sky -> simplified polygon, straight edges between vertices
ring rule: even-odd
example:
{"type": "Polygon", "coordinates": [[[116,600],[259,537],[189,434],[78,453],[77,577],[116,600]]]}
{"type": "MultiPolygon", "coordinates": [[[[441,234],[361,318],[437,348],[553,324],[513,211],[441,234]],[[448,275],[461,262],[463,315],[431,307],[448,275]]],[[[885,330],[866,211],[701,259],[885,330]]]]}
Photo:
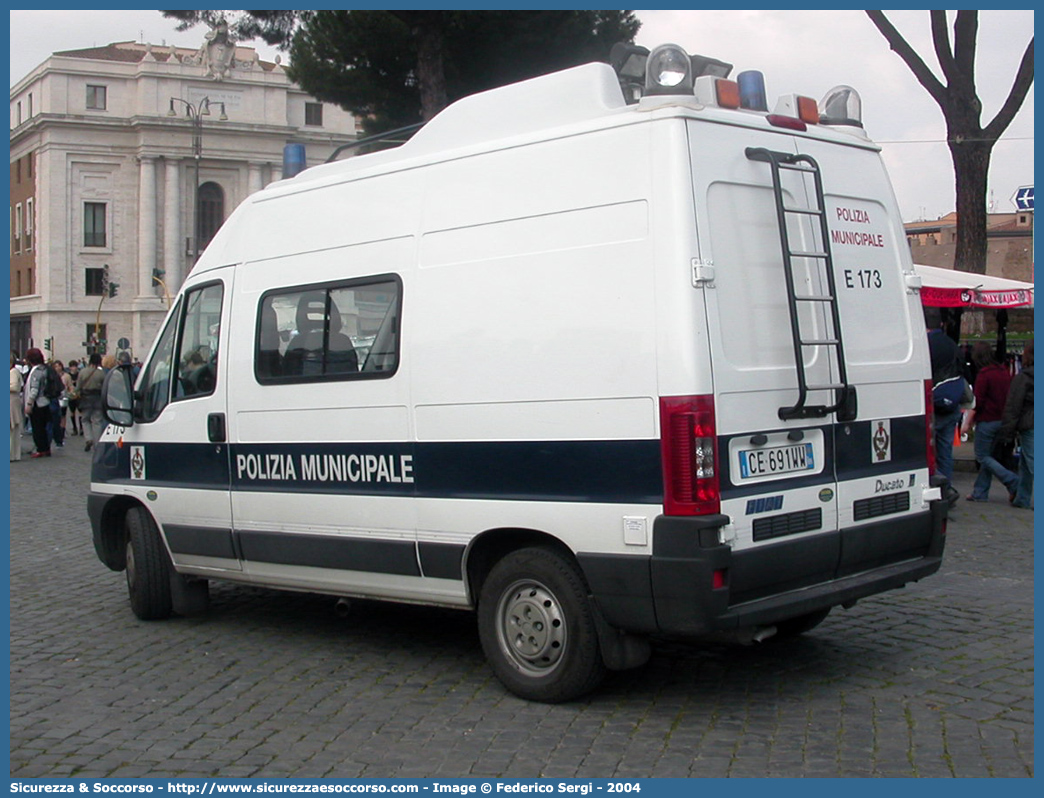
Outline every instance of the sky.
{"type": "MultiPolygon", "coordinates": [[[[635,12],[643,25],[635,41],[650,48],[668,42],[734,64],[733,76],[748,68],[764,71],[770,107],[778,96],[795,92],[819,100],[833,87],[842,83],[854,87],[862,97],[864,128],[880,146],[895,189],[904,221],[934,220],[954,210],[954,179],[941,111],[861,10],[661,10],[635,12]]],[[[175,23],[154,10],[10,10],[10,77],[12,85],[55,51],[105,45],[112,42],[134,40],[196,48],[202,41],[204,26],[177,33],[175,23]]],[[[983,124],[992,119],[1004,101],[1034,27],[1034,12],[1028,9],[980,12],[976,77],[983,106],[983,124]]],[[[1034,91],[1032,87],[1021,111],[993,150],[989,186],[992,212],[1014,212],[1013,196],[1019,187],[1034,184],[1034,91]]],[[[938,76],[927,11],[890,11],[887,15],[938,76]]],[[[259,41],[244,43],[256,47],[263,58],[274,61],[277,51],[259,41]]]]}

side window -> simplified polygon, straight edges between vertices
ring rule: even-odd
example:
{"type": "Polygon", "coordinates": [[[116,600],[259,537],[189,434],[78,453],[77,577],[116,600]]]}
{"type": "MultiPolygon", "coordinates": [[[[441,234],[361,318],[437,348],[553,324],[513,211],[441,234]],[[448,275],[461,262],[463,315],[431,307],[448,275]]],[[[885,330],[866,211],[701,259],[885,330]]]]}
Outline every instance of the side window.
{"type": "Polygon", "coordinates": [[[168,320],[152,357],[143,372],[138,385],[138,391],[142,398],[142,419],[147,422],[156,419],[169,402],[183,399],[208,395],[215,390],[219,348],[221,307],[223,292],[222,284],[212,284],[187,293],[168,320]]]}
{"type": "Polygon", "coordinates": [[[213,284],[187,294],[185,320],[178,350],[178,380],[174,388],[174,399],[212,394],[215,389],[220,335],[220,324],[223,289],[221,284],[213,284]]]}
{"type": "Polygon", "coordinates": [[[266,293],[260,302],[255,353],[255,375],[261,383],[295,382],[391,376],[397,368],[399,348],[398,339],[401,284],[396,277],[386,276],[342,284],[282,289],[266,293]]]}
{"type": "Polygon", "coordinates": [[[169,318],[151,358],[140,377],[138,391],[142,397],[142,417],[144,421],[151,421],[157,418],[170,399],[171,366],[175,340],[181,314],[180,304],[169,318]]]}

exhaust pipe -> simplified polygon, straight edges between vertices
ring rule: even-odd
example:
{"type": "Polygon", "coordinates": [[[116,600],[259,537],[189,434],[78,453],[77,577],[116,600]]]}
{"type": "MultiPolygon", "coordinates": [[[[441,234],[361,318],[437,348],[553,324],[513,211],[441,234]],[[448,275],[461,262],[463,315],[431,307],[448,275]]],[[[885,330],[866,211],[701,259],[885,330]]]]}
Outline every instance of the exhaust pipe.
{"type": "Polygon", "coordinates": [[[700,635],[700,639],[709,642],[731,644],[737,644],[746,646],[762,642],[778,633],[775,625],[758,627],[745,627],[732,630],[715,632],[704,635],[700,635]]]}
{"type": "Polygon", "coordinates": [[[336,615],[341,618],[346,618],[350,615],[351,607],[351,601],[345,598],[339,598],[335,604],[334,610],[336,615]]]}
{"type": "Polygon", "coordinates": [[[751,637],[753,643],[759,643],[774,636],[777,632],[777,626],[769,626],[767,627],[763,627],[759,629],[751,637]]]}

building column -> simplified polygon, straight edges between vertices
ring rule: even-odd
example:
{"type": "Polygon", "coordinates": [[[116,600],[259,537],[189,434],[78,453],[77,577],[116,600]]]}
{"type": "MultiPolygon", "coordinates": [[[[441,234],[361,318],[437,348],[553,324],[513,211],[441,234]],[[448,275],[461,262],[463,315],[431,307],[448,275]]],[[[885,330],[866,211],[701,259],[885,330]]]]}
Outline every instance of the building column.
{"type": "Polygon", "coordinates": [[[248,166],[248,195],[259,191],[263,188],[262,171],[262,165],[258,163],[250,163],[248,166]]]}
{"type": "Polygon", "coordinates": [[[157,224],[156,163],[154,157],[140,157],[139,176],[138,256],[138,277],[137,296],[142,297],[151,296],[152,274],[156,264],[157,224]]]}
{"type": "Polygon", "coordinates": [[[179,289],[182,277],[182,237],[180,187],[180,160],[169,157],[166,161],[165,178],[164,253],[164,266],[165,274],[163,279],[171,295],[179,289]]]}

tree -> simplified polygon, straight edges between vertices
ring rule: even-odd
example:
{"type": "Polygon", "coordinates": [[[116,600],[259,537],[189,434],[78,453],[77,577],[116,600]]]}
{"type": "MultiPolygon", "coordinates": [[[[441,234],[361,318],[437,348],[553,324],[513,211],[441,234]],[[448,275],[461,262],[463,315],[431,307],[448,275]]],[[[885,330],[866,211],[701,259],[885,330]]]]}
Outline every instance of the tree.
{"type": "MultiPolygon", "coordinates": [[[[245,11],[229,23],[230,35],[242,39],[259,37],[290,50],[288,76],[316,98],[338,104],[359,117],[368,135],[429,120],[452,100],[483,90],[590,61],[607,61],[610,47],[618,41],[632,42],[641,24],[630,11],[366,11],[330,10],[299,12],[275,11],[245,11]]],[[[181,20],[179,31],[199,22],[215,23],[222,12],[196,11],[163,11],[163,15],[181,20]]]]}
{"type": "Polygon", "coordinates": [[[871,20],[942,110],[947,129],[947,141],[954,167],[956,192],[957,230],[955,269],[982,274],[986,271],[987,243],[986,230],[987,180],[992,150],[1021,107],[1033,81],[1034,57],[1034,40],[1030,39],[1006,100],[994,119],[984,126],[981,122],[982,105],[978,96],[975,78],[976,41],[978,30],[978,11],[957,11],[953,27],[954,35],[952,47],[949,36],[946,11],[930,11],[933,46],[946,84],[937,78],[881,11],[866,11],[871,20]]]}

